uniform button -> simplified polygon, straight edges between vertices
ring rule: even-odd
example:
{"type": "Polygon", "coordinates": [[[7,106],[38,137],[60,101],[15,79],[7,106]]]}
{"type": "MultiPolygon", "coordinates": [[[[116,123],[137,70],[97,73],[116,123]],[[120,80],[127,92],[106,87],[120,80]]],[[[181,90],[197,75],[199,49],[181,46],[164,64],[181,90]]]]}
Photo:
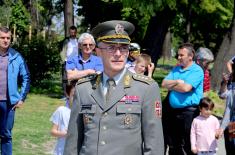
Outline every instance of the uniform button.
{"type": "Polygon", "coordinates": [[[104,141],[99,142],[102,144],[100,145],[105,145],[107,143],[104,141]]]}
{"type": "Polygon", "coordinates": [[[103,129],[106,130],[108,128],[105,126],[103,126],[103,129]]]}
{"type": "Polygon", "coordinates": [[[109,114],[106,112],[105,111],[104,116],[107,116],[109,114]]]}

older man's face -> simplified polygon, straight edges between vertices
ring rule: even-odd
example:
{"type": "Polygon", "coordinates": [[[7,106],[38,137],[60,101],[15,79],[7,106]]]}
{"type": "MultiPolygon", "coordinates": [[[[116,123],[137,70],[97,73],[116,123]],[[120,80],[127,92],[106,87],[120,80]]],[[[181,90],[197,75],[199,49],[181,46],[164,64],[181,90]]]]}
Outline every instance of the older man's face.
{"type": "Polygon", "coordinates": [[[88,55],[92,54],[92,50],[93,51],[95,47],[95,43],[93,42],[91,38],[86,38],[88,39],[84,39],[82,43],[81,42],[80,47],[82,54],[84,54],[88,55]]]}
{"type": "Polygon", "coordinates": [[[178,59],[179,65],[180,65],[184,68],[188,67],[190,64],[191,66],[191,64],[193,60],[193,58],[189,53],[186,48],[182,48],[184,49],[179,49],[178,52],[178,59]]]}
{"type": "Polygon", "coordinates": [[[104,71],[108,76],[112,77],[119,73],[120,72],[124,69],[129,52],[129,46],[125,44],[112,44],[100,43],[98,49],[103,62],[104,67],[104,71]]]}

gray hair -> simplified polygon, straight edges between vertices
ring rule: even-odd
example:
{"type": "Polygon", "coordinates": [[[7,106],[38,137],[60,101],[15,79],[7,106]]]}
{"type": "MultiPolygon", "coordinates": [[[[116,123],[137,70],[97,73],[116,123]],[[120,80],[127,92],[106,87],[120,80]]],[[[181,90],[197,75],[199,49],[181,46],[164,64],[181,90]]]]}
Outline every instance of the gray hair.
{"type": "Polygon", "coordinates": [[[79,38],[78,41],[79,44],[82,44],[84,40],[89,39],[91,39],[93,43],[93,44],[97,44],[96,43],[93,36],[91,34],[87,33],[82,33],[79,38]]]}
{"type": "Polygon", "coordinates": [[[209,61],[210,62],[214,60],[214,56],[212,52],[208,48],[200,47],[196,52],[196,59],[205,60],[209,61]]]}

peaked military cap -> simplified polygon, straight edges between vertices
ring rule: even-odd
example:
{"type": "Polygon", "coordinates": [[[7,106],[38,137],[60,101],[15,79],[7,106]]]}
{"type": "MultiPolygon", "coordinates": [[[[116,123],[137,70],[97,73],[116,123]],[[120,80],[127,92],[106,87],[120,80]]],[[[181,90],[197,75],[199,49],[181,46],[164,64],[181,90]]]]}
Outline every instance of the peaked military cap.
{"type": "Polygon", "coordinates": [[[130,39],[129,35],[132,34],[135,28],[133,24],[129,22],[120,20],[114,20],[110,21],[107,21],[99,24],[95,27],[93,28],[91,32],[93,36],[97,39],[98,42],[113,43],[126,44],[130,44],[131,39],[130,39]]]}

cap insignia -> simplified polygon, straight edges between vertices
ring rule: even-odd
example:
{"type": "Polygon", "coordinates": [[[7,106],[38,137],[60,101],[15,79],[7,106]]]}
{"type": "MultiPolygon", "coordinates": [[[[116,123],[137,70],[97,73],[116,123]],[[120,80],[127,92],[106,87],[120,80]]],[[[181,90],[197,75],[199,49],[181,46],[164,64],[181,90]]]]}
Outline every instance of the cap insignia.
{"type": "Polygon", "coordinates": [[[124,28],[121,24],[117,24],[115,27],[115,30],[116,34],[123,34],[124,32],[124,28]]]}

